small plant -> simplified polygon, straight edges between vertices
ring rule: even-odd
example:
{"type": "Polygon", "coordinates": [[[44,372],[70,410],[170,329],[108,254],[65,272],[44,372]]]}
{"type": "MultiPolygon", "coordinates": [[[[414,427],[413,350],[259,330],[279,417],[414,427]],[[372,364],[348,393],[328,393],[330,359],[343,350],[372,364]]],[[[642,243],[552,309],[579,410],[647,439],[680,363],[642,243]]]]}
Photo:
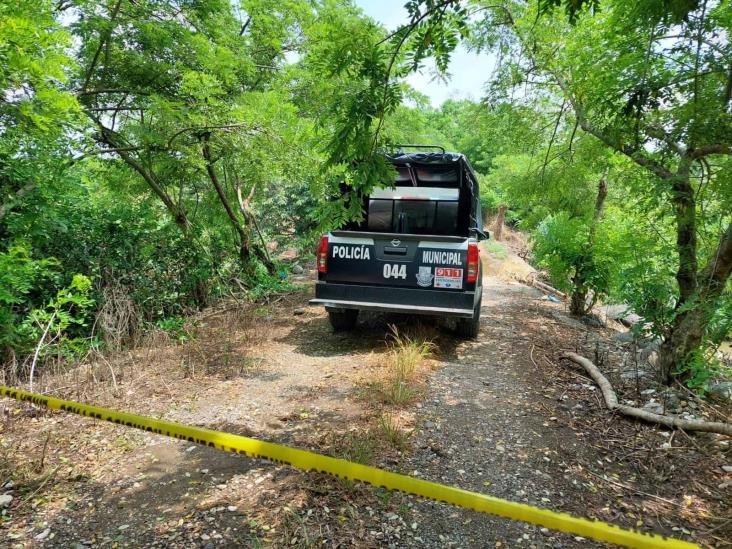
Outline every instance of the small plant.
{"type": "Polygon", "coordinates": [[[398,406],[402,406],[412,402],[419,396],[418,390],[411,386],[404,380],[395,378],[396,379],[390,379],[378,385],[378,391],[383,401],[388,404],[398,406]]]}
{"type": "Polygon", "coordinates": [[[715,356],[713,351],[700,349],[690,355],[686,362],[674,374],[685,379],[686,385],[691,389],[695,390],[702,396],[705,394],[709,381],[721,374],[723,370],[719,361],[715,356]]]}
{"type": "Polygon", "coordinates": [[[179,343],[183,343],[192,339],[193,339],[193,333],[187,319],[183,317],[175,316],[161,319],[156,322],[155,326],[162,331],[168,334],[169,337],[179,343]]]}
{"type": "Polygon", "coordinates": [[[338,452],[339,456],[349,461],[364,464],[369,464],[374,458],[376,454],[377,441],[371,432],[365,431],[355,431],[347,433],[343,438],[338,452]]]}
{"type": "Polygon", "coordinates": [[[32,310],[21,326],[21,330],[29,337],[38,341],[35,349],[30,367],[30,387],[32,391],[34,371],[39,360],[54,356],[58,359],[69,360],[82,355],[89,349],[89,340],[79,335],[87,325],[86,319],[95,301],[89,296],[92,285],[90,279],[82,275],[74,275],[70,284],[58,292],[54,299],[50,300],[45,308],[32,310]]]}
{"type": "Polygon", "coordinates": [[[397,450],[403,451],[407,448],[407,444],[411,434],[401,429],[397,420],[393,415],[384,413],[378,418],[378,424],[383,438],[391,444],[397,450]]]}
{"type": "Polygon", "coordinates": [[[269,316],[272,312],[271,308],[269,306],[265,305],[261,305],[261,306],[256,307],[253,312],[255,316],[260,317],[265,317],[269,316]]]}
{"type": "Polygon", "coordinates": [[[322,540],[322,531],[317,530],[318,524],[314,525],[312,530],[308,526],[308,522],[310,515],[304,512],[301,513],[288,507],[283,507],[284,514],[280,527],[280,536],[288,545],[303,549],[317,546],[322,540]]]}
{"type": "Polygon", "coordinates": [[[209,367],[209,372],[218,374],[224,377],[224,379],[233,379],[239,377],[245,377],[254,374],[259,371],[264,363],[264,360],[260,357],[243,356],[237,352],[227,349],[222,353],[221,360],[221,364],[219,368],[215,368],[209,367]]]}
{"type": "Polygon", "coordinates": [[[395,326],[391,326],[390,341],[390,348],[387,354],[387,372],[384,380],[371,383],[371,390],[385,403],[398,406],[407,404],[415,400],[419,394],[415,382],[418,368],[423,361],[432,356],[436,347],[431,340],[416,336],[411,337],[400,332],[395,326]]]}

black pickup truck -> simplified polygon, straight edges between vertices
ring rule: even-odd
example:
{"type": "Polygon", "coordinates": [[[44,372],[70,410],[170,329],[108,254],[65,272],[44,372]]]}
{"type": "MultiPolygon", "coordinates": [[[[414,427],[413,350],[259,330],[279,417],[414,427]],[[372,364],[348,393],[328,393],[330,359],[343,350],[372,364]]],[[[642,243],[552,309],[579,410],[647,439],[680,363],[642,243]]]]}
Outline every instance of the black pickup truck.
{"type": "Polygon", "coordinates": [[[322,236],[317,251],[318,280],[311,304],[325,306],[334,331],[354,328],[359,310],[365,310],[456,317],[457,332],[464,337],[477,337],[481,306],[482,284],[478,241],[486,237],[482,229],[478,181],[466,157],[462,154],[448,153],[439,147],[417,146],[424,149],[439,149],[440,152],[399,152],[387,157],[398,173],[392,186],[376,189],[363,201],[364,219],[322,236]]]}

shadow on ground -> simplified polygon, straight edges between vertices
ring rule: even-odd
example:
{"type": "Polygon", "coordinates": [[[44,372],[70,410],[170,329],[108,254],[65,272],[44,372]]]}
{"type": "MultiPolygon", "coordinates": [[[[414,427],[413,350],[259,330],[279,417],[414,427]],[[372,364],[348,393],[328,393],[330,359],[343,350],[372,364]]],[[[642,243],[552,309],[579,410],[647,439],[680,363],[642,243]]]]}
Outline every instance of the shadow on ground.
{"type": "Polygon", "coordinates": [[[422,337],[433,340],[438,346],[440,359],[448,361],[457,359],[456,348],[462,341],[455,335],[450,321],[436,317],[408,315],[361,312],[356,327],[351,331],[334,333],[327,317],[315,317],[297,324],[285,335],[275,341],[295,345],[295,351],[311,357],[335,357],[366,353],[385,348],[391,340],[392,327],[396,328],[399,333],[414,337],[422,337]]]}

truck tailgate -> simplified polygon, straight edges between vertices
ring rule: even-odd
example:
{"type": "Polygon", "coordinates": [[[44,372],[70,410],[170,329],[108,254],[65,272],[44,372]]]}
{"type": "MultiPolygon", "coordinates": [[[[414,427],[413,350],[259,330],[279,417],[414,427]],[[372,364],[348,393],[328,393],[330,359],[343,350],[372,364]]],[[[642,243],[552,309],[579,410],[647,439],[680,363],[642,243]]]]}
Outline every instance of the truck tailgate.
{"type": "Polygon", "coordinates": [[[342,231],[335,231],[328,236],[327,271],[321,279],[328,283],[378,285],[418,289],[449,291],[473,290],[474,284],[466,282],[469,238],[444,236],[432,236],[342,231]]]}

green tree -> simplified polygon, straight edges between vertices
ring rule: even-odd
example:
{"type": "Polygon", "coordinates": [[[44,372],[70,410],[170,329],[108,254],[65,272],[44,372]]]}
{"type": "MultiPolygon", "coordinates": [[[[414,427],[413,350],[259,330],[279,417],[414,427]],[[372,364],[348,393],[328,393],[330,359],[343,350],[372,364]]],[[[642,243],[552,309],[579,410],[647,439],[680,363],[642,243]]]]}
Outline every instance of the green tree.
{"type": "MultiPolygon", "coordinates": [[[[257,146],[286,151],[288,140],[298,137],[283,121],[288,113],[287,98],[276,91],[286,52],[298,48],[294,31],[312,17],[312,9],[305,1],[276,2],[265,0],[231,3],[214,0],[192,3],[142,1],[133,3],[114,0],[101,9],[98,2],[74,2],[81,15],[71,29],[82,42],[77,83],[83,108],[95,126],[94,139],[101,147],[93,153],[117,156],[138,175],[164,206],[184,234],[190,234],[199,206],[212,209],[232,227],[243,264],[248,264],[252,253],[272,271],[273,267],[254,232],[252,215],[241,208],[236,194],[249,195],[254,172],[264,173],[271,165],[240,156],[258,148],[248,145],[256,140],[257,146]],[[248,173],[232,171],[247,166],[248,173]],[[268,140],[256,139],[266,133],[268,140]]],[[[269,159],[267,154],[259,154],[258,159],[269,159]]]]}
{"type": "Polygon", "coordinates": [[[71,37],[53,18],[53,6],[50,0],[21,0],[16,2],[0,4],[0,133],[0,238],[4,237],[2,224],[8,214],[51,183],[51,174],[58,172],[61,157],[68,151],[61,140],[74,125],[80,113],[75,98],[61,87],[67,80],[74,61],[65,53],[71,42],[71,37]]]}
{"type": "Polygon", "coordinates": [[[641,192],[662,194],[672,209],[676,225],[677,281],[678,290],[673,319],[666,331],[659,358],[663,378],[668,379],[699,349],[732,271],[732,228],[729,169],[732,158],[732,127],[729,67],[732,62],[732,48],[716,38],[729,32],[732,18],[729,2],[702,2],[679,18],[666,10],[663,3],[618,2],[604,2],[598,15],[579,15],[574,26],[561,23],[555,16],[531,31],[528,20],[518,24],[518,32],[538,38],[533,57],[570,103],[581,129],[653,174],[660,183],[641,192]],[[716,218],[721,227],[703,243],[699,238],[709,217],[716,218]]]}
{"type": "MultiPolygon", "coordinates": [[[[732,220],[730,216],[730,166],[732,150],[730,103],[732,99],[732,48],[727,40],[732,24],[732,12],[728,1],[666,2],[661,0],[639,3],[628,0],[586,1],[541,0],[539,4],[507,1],[497,5],[480,1],[448,2],[444,4],[472,8],[473,45],[497,50],[502,60],[491,94],[516,99],[516,88],[524,88],[517,101],[546,101],[559,96],[572,109],[578,130],[593,136],[614,152],[623,155],[652,175],[647,187],[636,192],[663,198],[676,226],[676,294],[672,319],[664,328],[660,359],[662,374],[667,381],[683,371],[687,359],[699,351],[712,318],[723,300],[732,267],[732,220]],[[563,12],[552,9],[562,4],[563,12]]],[[[418,8],[429,12],[423,24],[449,27],[430,10],[434,3],[422,0],[418,8]]],[[[442,53],[449,58],[453,45],[446,42],[442,53]]],[[[465,13],[455,9],[453,20],[465,13]]]]}

